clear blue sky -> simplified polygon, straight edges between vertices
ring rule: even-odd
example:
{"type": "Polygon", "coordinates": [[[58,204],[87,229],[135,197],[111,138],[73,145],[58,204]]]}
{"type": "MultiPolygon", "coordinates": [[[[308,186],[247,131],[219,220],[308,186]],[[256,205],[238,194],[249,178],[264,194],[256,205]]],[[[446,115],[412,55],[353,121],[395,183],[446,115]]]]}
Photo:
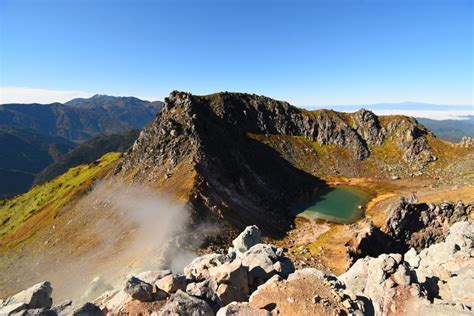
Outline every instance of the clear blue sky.
{"type": "Polygon", "coordinates": [[[230,1],[118,1],[80,0],[74,1],[0,0],[1,46],[0,87],[22,87],[93,92],[120,95],[150,96],[162,98],[175,89],[201,94],[227,90],[257,93],[288,101],[298,105],[346,104],[413,101],[447,104],[473,104],[473,0],[417,1],[360,0],[344,1],[230,1]]]}

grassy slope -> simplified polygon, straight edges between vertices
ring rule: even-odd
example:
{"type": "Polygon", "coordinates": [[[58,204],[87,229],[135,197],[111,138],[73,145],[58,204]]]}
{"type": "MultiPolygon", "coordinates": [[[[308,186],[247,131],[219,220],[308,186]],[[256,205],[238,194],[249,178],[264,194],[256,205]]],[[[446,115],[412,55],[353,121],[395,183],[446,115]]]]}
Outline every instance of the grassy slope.
{"type": "Polygon", "coordinates": [[[49,216],[54,217],[63,207],[80,194],[86,191],[94,182],[108,171],[121,156],[121,153],[108,153],[96,161],[88,165],[83,165],[73,168],[49,182],[34,187],[29,191],[10,200],[5,201],[0,210],[0,246],[4,245],[18,238],[24,239],[29,237],[23,234],[16,234],[24,222],[35,215],[47,212],[49,216]]]}

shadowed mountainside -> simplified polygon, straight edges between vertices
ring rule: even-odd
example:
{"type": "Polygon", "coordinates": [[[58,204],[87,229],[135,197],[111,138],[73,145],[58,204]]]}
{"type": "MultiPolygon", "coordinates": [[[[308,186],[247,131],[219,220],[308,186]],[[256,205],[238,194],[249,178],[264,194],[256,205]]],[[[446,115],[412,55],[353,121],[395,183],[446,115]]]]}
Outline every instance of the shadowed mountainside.
{"type": "Polygon", "coordinates": [[[109,152],[124,152],[130,147],[139,135],[139,130],[132,130],[127,132],[119,134],[103,135],[94,136],[66,154],[57,161],[48,166],[35,176],[33,184],[34,185],[40,184],[50,180],[66,172],[71,168],[83,164],[88,164],[98,159],[105,154],[109,152]]]}
{"type": "Polygon", "coordinates": [[[10,127],[0,126],[0,145],[2,149],[0,155],[0,199],[26,191],[32,183],[36,173],[40,171],[46,166],[56,161],[63,155],[76,146],[75,144],[61,137],[45,135],[34,130],[28,129],[21,129],[10,127]]]}

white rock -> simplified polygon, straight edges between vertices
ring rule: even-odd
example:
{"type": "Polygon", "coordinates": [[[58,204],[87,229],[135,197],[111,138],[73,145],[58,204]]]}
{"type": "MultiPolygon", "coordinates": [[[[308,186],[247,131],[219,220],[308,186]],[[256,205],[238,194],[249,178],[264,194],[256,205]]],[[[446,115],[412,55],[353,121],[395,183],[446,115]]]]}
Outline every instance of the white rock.
{"type": "Polygon", "coordinates": [[[421,258],[418,255],[415,249],[414,248],[410,248],[410,250],[404,254],[404,261],[408,263],[408,265],[412,268],[418,268],[420,263],[421,258]]]}
{"type": "Polygon", "coordinates": [[[261,243],[261,233],[258,227],[254,225],[253,226],[249,226],[245,228],[245,229],[237,238],[233,240],[233,247],[237,254],[241,254],[247,251],[252,247],[257,244],[261,243]]]}
{"type": "Polygon", "coordinates": [[[53,290],[50,283],[46,281],[35,285],[4,300],[0,309],[0,315],[7,315],[14,311],[18,311],[26,309],[33,309],[44,308],[49,309],[52,305],[52,300],[51,295],[53,290]]]}
{"type": "Polygon", "coordinates": [[[202,281],[209,277],[209,268],[221,265],[226,262],[226,256],[219,254],[209,254],[198,257],[193,260],[189,265],[184,268],[184,274],[188,280],[197,281],[202,281]]]}

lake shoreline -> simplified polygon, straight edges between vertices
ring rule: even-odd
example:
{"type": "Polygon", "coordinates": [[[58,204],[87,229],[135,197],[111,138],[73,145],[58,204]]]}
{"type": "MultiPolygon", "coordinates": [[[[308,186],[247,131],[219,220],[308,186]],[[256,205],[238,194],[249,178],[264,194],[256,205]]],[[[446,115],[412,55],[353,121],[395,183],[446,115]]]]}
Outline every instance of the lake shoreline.
{"type": "Polygon", "coordinates": [[[331,184],[328,190],[323,192],[315,190],[312,196],[297,203],[293,206],[292,213],[297,217],[304,218],[310,220],[318,220],[340,224],[349,224],[357,221],[361,219],[365,216],[364,212],[367,205],[376,195],[365,187],[346,184],[331,184]]]}

